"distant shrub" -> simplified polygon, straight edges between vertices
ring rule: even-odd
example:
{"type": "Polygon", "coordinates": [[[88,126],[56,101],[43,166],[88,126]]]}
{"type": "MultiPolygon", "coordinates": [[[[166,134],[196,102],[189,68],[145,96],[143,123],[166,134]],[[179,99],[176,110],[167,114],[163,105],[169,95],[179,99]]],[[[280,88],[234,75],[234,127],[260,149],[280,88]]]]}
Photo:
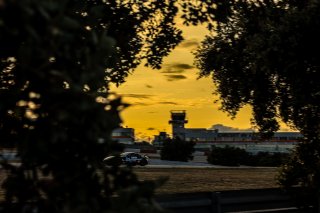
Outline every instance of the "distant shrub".
{"type": "Polygon", "coordinates": [[[238,166],[242,164],[246,163],[247,160],[249,156],[249,154],[243,149],[238,148],[229,146],[223,147],[225,148],[213,146],[211,151],[209,154],[207,159],[209,163],[217,165],[230,166],[238,166]]]}
{"type": "Polygon", "coordinates": [[[238,148],[229,146],[223,147],[219,147],[213,146],[211,151],[208,155],[207,159],[209,163],[217,165],[230,166],[248,165],[249,166],[268,166],[277,167],[283,164],[289,158],[289,154],[285,153],[277,153],[259,152],[255,155],[251,154],[247,152],[243,149],[238,148]]]}
{"type": "Polygon", "coordinates": [[[254,166],[265,166],[276,167],[280,166],[285,163],[288,159],[289,158],[289,154],[287,153],[273,153],[263,152],[259,152],[255,155],[251,155],[248,161],[247,160],[247,165],[254,166]]]}
{"type": "Polygon", "coordinates": [[[178,138],[176,139],[168,139],[164,141],[160,154],[162,160],[181,161],[188,162],[186,161],[193,160],[193,155],[192,155],[195,150],[195,148],[194,150],[195,142],[191,141],[184,141],[178,138]]]}

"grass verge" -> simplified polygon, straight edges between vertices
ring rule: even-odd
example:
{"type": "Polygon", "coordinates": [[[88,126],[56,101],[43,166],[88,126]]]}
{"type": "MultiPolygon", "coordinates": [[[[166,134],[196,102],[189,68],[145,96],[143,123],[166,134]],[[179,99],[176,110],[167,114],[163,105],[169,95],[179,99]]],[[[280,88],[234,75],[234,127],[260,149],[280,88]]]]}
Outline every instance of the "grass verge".
{"type": "Polygon", "coordinates": [[[222,168],[150,168],[136,167],[134,170],[140,180],[155,180],[161,177],[168,177],[169,179],[165,184],[156,191],[156,194],[170,194],[177,193],[196,192],[213,191],[234,190],[247,189],[270,188],[274,188],[278,187],[276,179],[278,172],[276,168],[222,168]]]}

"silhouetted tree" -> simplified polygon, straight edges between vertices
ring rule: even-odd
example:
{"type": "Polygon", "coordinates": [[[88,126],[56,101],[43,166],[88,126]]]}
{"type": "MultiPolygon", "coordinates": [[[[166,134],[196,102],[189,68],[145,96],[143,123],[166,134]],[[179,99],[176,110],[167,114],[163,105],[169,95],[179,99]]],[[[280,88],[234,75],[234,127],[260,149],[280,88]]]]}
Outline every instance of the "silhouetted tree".
{"type": "Polygon", "coordinates": [[[7,144],[15,144],[21,161],[21,166],[14,166],[7,162],[1,162],[7,170],[7,177],[3,186],[6,193],[6,199],[9,203],[14,201],[18,206],[31,201],[41,207],[40,212],[102,212],[108,209],[116,212],[129,211],[150,212],[153,203],[151,197],[153,187],[144,187],[130,170],[115,168],[102,171],[101,159],[112,151],[120,152],[123,148],[111,141],[111,131],[120,124],[119,113],[125,106],[119,98],[111,98],[108,89],[109,83],[122,84],[125,80],[126,76],[142,63],[153,68],[160,68],[162,60],[182,39],[181,32],[176,26],[175,19],[181,7],[184,24],[197,24],[209,21],[208,27],[214,19],[222,19],[224,12],[213,14],[219,8],[225,8],[224,4],[213,5],[214,1],[195,1],[191,0],[181,1],[155,0],[144,1],[116,0],[107,1],[103,0],[0,0],[0,131],[1,141],[7,144]],[[117,194],[122,196],[111,196],[117,194]]]}
{"type": "Polygon", "coordinates": [[[283,184],[287,186],[296,184],[312,188],[313,193],[319,194],[320,184],[320,104],[320,87],[319,80],[320,56],[319,52],[320,42],[320,2],[312,0],[301,1],[291,0],[267,0],[249,1],[232,1],[227,19],[217,23],[216,33],[206,38],[196,53],[196,63],[200,70],[200,77],[212,75],[213,80],[217,87],[216,93],[220,95],[223,110],[235,116],[239,109],[249,103],[253,109],[253,118],[260,131],[268,136],[279,128],[278,120],[282,119],[287,124],[299,130],[304,136],[304,140],[297,148],[291,163],[284,167],[281,180],[283,184]],[[294,178],[290,176],[294,173],[294,178]]]}
{"type": "Polygon", "coordinates": [[[193,160],[193,154],[195,150],[194,148],[195,144],[195,142],[191,141],[186,141],[182,140],[178,137],[174,139],[166,139],[163,143],[160,154],[162,160],[179,161],[188,162],[189,160],[193,160]]]}

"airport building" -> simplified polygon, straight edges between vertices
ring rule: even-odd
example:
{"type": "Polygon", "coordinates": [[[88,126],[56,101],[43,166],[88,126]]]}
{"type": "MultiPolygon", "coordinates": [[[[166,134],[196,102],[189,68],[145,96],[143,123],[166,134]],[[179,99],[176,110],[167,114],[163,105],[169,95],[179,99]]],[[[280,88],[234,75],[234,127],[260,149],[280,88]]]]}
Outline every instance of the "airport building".
{"type": "Polygon", "coordinates": [[[122,128],[118,128],[114,130],[113,129],[112,135],[112,139],[118,141],[120,143],[128,145],[134,144],[135,140],[134,128],[124,128],[120,127],[122,128]]]}
{"type": "MultiPolygon", "coordinates": [[[[217,129],[193,128],[185,128],[185,124],[189,123],[186,117],[186,110],[176,110],[171,112],[171,119],[168,123],[172,125],[172,137],[175,138],[179,137],[181,139],[187,141],[195,141],[196,143],[195,149],[209,150],[213,146],[222,147],[229,146],[241,148],[251,153],[266,152],[279,152],[286,153],[290,151],[298,143],[302,136],[299,132],[275,132],[272,138],[265,140],[261,140],[259,133],[252,131],[220,131],[217,129]]],[[[155,136],[154,145],[161,145],[161,140],[155,136]]]]}

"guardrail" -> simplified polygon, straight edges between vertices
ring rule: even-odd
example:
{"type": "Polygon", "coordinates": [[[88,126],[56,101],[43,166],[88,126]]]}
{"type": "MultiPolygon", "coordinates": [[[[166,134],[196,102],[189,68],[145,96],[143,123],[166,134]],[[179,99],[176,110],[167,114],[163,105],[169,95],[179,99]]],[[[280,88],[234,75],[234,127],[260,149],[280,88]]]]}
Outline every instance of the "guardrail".
{"type": "Polygon", "coordinates": [[[282,190],[273,188],[274,189],[259,189],[241,190],[231,191],[211,192],[193,193],[175,194],[158,196],[156,200],[164,208],[177,213],[194,213],[192,212],[201,213],[227,213],[225,212],[233,213],[240,212],[244,213],[269,212],[277,212],[288,213],[299,212],[289,194],[283,192],[282,190]]]}
{"type": "MultiPolygon", "coordinates": [[[[165,209],[169,210],[174,213],[289,213],[314,212],[310,206],[310,211],[299,211],[290,196],[279,189],[251,189],[249,190],[223,191],[219,192],[210,192],[188,193],[179,194],[161,195],[156,197],[156,201],[165,209]]],[[[22,211],[25,212],[38,212],[37,206],[30,203],[22,207],[14,203],[9,204],[7,203],[0,203],[0,212],[2,212],[4,208],[9,206],[15,212],[22,208],[31,211],[22,211]]]]}

